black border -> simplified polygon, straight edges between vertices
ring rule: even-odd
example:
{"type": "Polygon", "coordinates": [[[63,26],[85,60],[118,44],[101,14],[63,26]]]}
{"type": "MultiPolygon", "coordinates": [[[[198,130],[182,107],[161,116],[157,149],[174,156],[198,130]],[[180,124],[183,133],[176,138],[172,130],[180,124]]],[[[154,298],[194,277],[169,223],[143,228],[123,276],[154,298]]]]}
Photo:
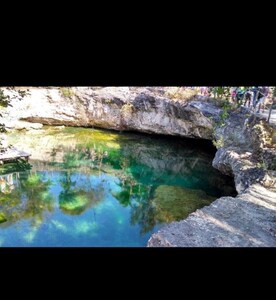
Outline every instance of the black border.
{"type": "Polygon", "coordinates": [[[276,67],[276,61],[274,57],[273,48],[268,43],[265,47],[261,46],[254,51],[250,44],[238,46],[230,41],[228,45],[216,44],[212,47],[198,43],[182,46],[163,49],[161,45],[148,45],[138,44],[136,49],[126,47],[123,49],[107,48],[103,52],[101,47],[93,49],[86,47],[77,49],[64,44],[62,48],[44,48],[45,52],[38,52],[36,47],[26,50],[23,54],[19,49],[14,56],[10,53],[2,54],[0,77],[0,86],[135,86],[240,86],[265,85],[272,86],[276,85],[274,71],[276,67]],[[265,48],[264,54],[260,51],[265,48]]]}

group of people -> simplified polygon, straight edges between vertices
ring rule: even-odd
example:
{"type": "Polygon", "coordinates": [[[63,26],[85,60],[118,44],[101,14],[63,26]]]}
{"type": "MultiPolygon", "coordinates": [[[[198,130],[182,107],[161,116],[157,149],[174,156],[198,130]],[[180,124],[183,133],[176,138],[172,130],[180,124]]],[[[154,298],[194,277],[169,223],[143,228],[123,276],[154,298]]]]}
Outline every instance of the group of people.
{"type": "MultiPolygon", "coordinates": [[[[264,111],[265,103],[266,99],[267,99],[270,92],[270,91],[269,87],[265,86],[255,86],[253,87],[231,87],[230,90],[230,96],[232,100],[233,101],[238,103],[238,105],[242,105],[246,106],[250,108],[257,109],[257,113],[260,113],[262,107],[262,111],[264,111]]],[[[214,87],[201,87],[200,90],[200,94],[206,96],[210,96],[214,93],[213,91],[214,87]]]]}
{"type": "Polygon", "coordinates": [[[255,86],[251,88],[241,87],[233,87],[231,91],[231,96],[232,100],[237,102],[238,104],[242,104],[247,107],[255,109],[257,108],[257,113],[260,113],[262,107],[262,111],[264,111],[265,104],[265,100],[267,99],[269,92],[269,87],[263,86],[255,86]]]}

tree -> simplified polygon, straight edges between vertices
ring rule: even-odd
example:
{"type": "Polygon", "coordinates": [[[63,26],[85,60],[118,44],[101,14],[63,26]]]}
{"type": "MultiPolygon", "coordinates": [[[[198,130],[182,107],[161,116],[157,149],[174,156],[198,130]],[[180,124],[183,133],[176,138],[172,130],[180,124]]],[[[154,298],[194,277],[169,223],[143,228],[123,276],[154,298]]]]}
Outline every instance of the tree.
{"type": "MultiPolygon", "coordinates": [[[[8,87],[4,89],[6,90],[2,89],[4,88],[0,89],[0,109],[3,108],[5,108],[9,106],[12,106],[10,102],[11,102],[12,99],[17,98],[20,100],[22,100],[25,96],[29,94],[29,89],[26,90],[26,91],[18,89],[14,87],[8,87]],[[13,91],[15,95],[11,96],[6,93],[8,91],[13,91]]],[[[0,150],[4,150],[7,148],[7,144],[5,142],[5,136],[3,135],[1,136],[0,137],[0,150]]],[[[6,131],[5,124],[1,123],[0,124],[0,133],[5,133],[6,131]]],[[[1,111],[0,113],[0,117],[2,117],[1,111]]]]}

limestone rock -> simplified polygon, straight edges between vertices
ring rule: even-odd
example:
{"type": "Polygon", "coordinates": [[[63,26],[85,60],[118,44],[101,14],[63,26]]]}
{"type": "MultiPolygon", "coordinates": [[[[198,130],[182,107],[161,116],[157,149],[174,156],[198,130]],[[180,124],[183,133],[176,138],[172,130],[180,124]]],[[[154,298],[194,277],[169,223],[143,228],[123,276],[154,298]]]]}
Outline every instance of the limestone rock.
{"type": "Polygon", "coordinates": [[[186,219],[178,222],[173,222],[151,236],[148,242],[148,247],[276,247],[276,193],[275,146],[273,149],[273,139],[269,137],[274,134],[261,119],[249,117],[247,111],[240,110],[231,113],[224,126],[217,127],[214,134],[217,140],[221,139],[220,147],[217,152],[213,161],[213,166],[225,174],[234,176],[236,189],[239,195],[235,197],[223,197],[218,199],[210,205],[191,213],[186,219]]]}
{"type": "MultiPolygon", "coordinates": [[[[213,129],[213,123],[212,119],[216,119],[219,115],[220,109],[216,108],[213,104],[197,99],[187,101],[183,100],[172,100],[165,96],[164,89],[160,88],[132,87],[106,87],[102,88],[82,87],[75,87],[71,88],[53,88],[49,89],[37,88],[30,88],[30,95],[25,97],[20,101],[16,99],[12,99],[12,107],[8,107],[3,115],[11,120],[21,120],[48,125],[86,126],[92,126],[109,129],[138,131],[150,133],[184,136],[185,137],[205,139],[212,139],[213,129]]],[[[10,124],[11,127],[16,125],[10,124]]]]}

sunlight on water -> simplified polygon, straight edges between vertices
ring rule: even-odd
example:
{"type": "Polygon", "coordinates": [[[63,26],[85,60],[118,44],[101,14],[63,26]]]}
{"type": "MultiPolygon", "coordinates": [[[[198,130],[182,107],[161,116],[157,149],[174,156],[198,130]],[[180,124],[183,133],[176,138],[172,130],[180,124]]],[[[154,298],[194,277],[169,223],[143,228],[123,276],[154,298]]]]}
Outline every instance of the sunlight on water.
{"type": "Polygon", "coordinates": [[[57,228],[56,229],[64,233],[68,232],[68,229],[65,225],[58,221],[54,220],[52,221],[53,225],[57,228]]]}
{"type": "Polygon", "coordinates": [[[34,231],[29,232],[23,235],[23,239],[28,243],[32,243],[36,235],[37,231],[38,230],[34,230],[34,231]]]}
{"type": "Polygon", "coordinates": [[[5,244],[4,243],[5,239],[2,237],[0,237],[0,247],[5,244]]]}
{"type": "Polygon", "coordinates": [[[201,144],[190,140],[150,136],[138,134],[122,134],[100,130],[80,128],[44,128],[43,130],[15,133],[9,133],[9,142],[18,148],[32,154],[29,164],[25,162],[6,164],[0,168],[0,247],[21,246],[25,247],[42,246],[48,247],[63,246],[70,247],[74,246],[87,247],[146,246],[149,237],[166,223],[181,220],[197,209],[209,204],[218,197],[226,195],[236,195],[233,179],[221,174],[211,166],[213,154],[201,144]]]}

